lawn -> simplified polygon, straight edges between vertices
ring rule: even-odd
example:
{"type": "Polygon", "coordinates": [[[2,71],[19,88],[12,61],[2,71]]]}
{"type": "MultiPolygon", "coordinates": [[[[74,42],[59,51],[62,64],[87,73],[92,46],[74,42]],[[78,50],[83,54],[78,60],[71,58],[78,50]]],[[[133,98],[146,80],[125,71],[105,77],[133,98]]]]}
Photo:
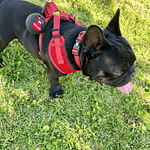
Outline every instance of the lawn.
{"type": "MultiPolygon", "coordinates": [[[[101,150],[142,149],[150,149],[150,24],[149,20],[150,16],[150,5],[149,0],[92,0],[53,0],[61,10],[75,15],[78,21],[87,26],[95,24],[104,29],[119,7],[121,11],[120,20],[120,27],[123,35],[131,44],[137,58],[135,63],[136,71],[136,75],[131,82],[133,87],[132,92],[127,95],[119,92],[116,88],[112,88],[107,86],[102,86],[95,82],[92,82],[80,72],[68,75],[60,79],[60,84],[64,91],[64,94],[61,99],[51,99],[49,96],[49,90],[50,86],[46,71],[46,66],[41,62],[31,56],[17,40],[12,41],[4,51],[0,55],[3,59],[6,66],[0,69],[0,149],[5,150],[64,150],[68,149],[101,150]]],[[[38,0],[27,0],[43,7],[46,2],[38,0]]]]}

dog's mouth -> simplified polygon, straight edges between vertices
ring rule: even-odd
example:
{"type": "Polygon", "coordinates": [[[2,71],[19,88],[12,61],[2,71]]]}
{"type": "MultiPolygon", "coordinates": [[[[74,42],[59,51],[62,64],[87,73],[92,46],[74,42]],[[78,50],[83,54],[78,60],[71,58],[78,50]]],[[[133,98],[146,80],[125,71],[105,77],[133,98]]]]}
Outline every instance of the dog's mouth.
{"type": "Polygon", "coordinates": [[[128,70],[126,71],[128,72],[126,72],[121,75],[116,77],[117,78],[113,78],[106,80],[108,79],[101,78],[101,76],[98,76],[93,79],[102,85],[106,85],[105,84],[112,87],[121,87],[127,84],[132,80],[135,75],[135,68],[132,64],[132,66],[130,66],[128,70]]]}

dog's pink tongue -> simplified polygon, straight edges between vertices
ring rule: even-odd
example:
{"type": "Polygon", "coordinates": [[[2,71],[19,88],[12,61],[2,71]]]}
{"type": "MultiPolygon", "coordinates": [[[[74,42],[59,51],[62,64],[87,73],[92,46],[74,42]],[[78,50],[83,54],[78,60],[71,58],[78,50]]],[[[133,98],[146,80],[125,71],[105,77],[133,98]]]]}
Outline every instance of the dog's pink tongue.
{"type": "Polygon", "coordinates": [[[132,86],[130,82],[124,86],[120,87],[117,87],[118,90],[123,93],[128,94],[129,94],[130,91],[131,93],[132,87],[132,86]]]}

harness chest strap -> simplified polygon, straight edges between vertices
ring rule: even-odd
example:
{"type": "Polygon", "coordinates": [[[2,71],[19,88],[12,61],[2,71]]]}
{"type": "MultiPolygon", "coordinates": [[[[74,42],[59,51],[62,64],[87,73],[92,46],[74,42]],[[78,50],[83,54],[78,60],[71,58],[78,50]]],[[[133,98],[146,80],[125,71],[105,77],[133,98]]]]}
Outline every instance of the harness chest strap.
{"type": "MultiPolygon", "coordinates": [[[[75,59],[77,65],[79,66],[80,70],[78,70],[72,69],[69,63],[69,62],[66,51],[64,44],[65,40],[63,36],[61,35],[60,34],[60,16],[55,15],[54,18],[53,28],[52,33],[53,38],[51,40],[49,46],[49,56],[54,66],[61,72],[65,74],[67,74],[79,71],[81,70],[79,58],[79,55],[74,55],[75,59]]],[[[78,51],[77,49],[76,51],[78,51]]]]}

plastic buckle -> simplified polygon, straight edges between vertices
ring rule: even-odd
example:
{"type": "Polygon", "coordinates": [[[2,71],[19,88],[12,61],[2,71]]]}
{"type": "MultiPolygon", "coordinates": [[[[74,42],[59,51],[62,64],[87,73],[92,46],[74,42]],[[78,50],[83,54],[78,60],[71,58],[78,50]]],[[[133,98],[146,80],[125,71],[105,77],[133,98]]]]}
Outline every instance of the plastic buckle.
{"type": "Polygon", "coordinates": [[[57,38],[60,37],[60,29],[58,28],[54,29],[52,29],[52,36],[53,38],[57,38]],[[55,31],[59,31],[59,35],[58,36],[54,36],[53,33],[55,31]]]}
{"type": "Polygon", "coordinates": [[[77,40],[76,41],[76,42],[73,47],[72,54],[78,56],[79,56],[80,52],[80,45],[81,41],[77,40]]]}
{"type": "Polygon", "coordinates": [[[70,14],[69,17],[70,20],[74,22],[72,23],[75,23],[75,19],[74,14],[72,19],[71,15],[72,17],[72,14],[70,14]]]}
{"type": "Polygon", "coordinates": [[[81,41],[77,40],[76,41],[73,47],[73,49],[74,49],[78,50],[80,46],[81,41]]]}

